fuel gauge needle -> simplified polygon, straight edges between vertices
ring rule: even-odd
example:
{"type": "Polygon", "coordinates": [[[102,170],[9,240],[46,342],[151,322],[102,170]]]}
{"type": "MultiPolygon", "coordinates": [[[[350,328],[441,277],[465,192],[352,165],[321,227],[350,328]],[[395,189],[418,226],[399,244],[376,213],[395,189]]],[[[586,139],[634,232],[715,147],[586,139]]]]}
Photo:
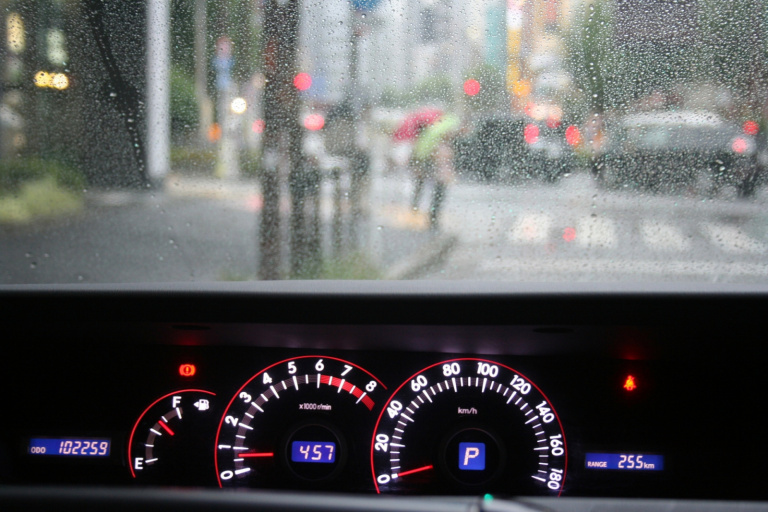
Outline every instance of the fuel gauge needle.
{"type": "Polygon", "coordinates": [[[172,436],[176,435],[164,421],[158,421],[159,425],[169,434],[172,436]]]}
{"type": "Polygon", "coordinates": [[[433,465],[427,465],[429,466],[425,466],[410,470],[398,473],[395,477],[401,477],[412,474],[416,473],[433,469],[433,465]]]}

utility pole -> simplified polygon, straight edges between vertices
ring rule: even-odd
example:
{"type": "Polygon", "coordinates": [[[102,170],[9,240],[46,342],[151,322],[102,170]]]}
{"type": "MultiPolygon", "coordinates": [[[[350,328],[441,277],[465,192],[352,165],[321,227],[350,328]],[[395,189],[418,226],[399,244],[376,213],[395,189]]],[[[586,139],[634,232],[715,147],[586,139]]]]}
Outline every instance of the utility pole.
{"type": "MultiPolygon", "coordinates": [[[[266,280],[280,278],[281,235],[280,206],[281,178],[287,175],[291,181],[301,176],[302,159],[301,132],[298,122],[299,110],[298,92],[292,83],[296,72],[299,23],[299,0],[266,0],[264,7],[264,70],[266,82],[264,93],[264,117],[265,123],[263,153],[263,170],[261,179],[263,202],[261,216],[259,277],[266,280]]],[[[302,204],[291,204],[293,209],[302,208],[302,204]]],[[[292,239],[292,250],[296,249],[297,240],[292,239]]]]}
{"type": "Polygon", "coordinates": [[[205,144],[207,141],[207,134],[210,127],[213,123],[213,104],[207,92],[207,56],[206,45],[207,23],[207,0],[195,0],[194,25],[194,58],[195,92],[199,110],[199,117],[198,136],[200,144],[205,144]]]}
{"type": "Polygon", "coordinates": [[[149,0],[147,4],[147,19],[146,23],[147,39],[147,74],[146,97],[147,106],[146,129],[146,147],[147,175],[154,184],[160,184],[167,174],[170,166],[170,4],[170,0],[149,0]]]}

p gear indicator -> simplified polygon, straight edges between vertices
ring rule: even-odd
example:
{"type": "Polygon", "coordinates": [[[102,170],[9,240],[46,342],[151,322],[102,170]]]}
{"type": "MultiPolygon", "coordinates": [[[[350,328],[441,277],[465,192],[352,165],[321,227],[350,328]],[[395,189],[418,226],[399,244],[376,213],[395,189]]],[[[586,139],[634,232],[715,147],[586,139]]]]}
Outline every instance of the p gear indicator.
{"type": "Polygon", "coordinates": [[[485,453],[486,447],[484,443],[475,443],[463,442],[459,444],[459,469],[461,470],[480,471],[485,470],[485,453]]]}

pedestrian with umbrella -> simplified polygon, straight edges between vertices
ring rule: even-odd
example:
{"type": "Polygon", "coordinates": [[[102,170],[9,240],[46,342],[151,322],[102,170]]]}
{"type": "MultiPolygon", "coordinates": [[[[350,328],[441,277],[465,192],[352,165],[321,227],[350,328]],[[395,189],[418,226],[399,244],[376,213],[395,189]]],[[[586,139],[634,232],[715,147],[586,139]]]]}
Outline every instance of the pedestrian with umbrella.
{"type": "Polygon", "coordinates": [[[433,124],[425,128],[417,138],[413,153],[412,164],[414,171],[415,184],[412,205],[413,209],[417,211],[425,183],[433,182],[432,196],[429,211],[430,230],[437,230],[439,213],[444,200],[447,187],[454,179],[453,156],[452,141],[460,126],[460,120],[454,115],[447,114],[442,116],[433,124]]]}

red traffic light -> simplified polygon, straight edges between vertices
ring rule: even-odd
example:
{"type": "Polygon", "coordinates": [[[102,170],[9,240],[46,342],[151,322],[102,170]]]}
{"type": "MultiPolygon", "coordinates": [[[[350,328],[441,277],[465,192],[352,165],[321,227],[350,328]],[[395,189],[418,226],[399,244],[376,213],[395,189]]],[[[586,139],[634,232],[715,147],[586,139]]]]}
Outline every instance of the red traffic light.
{"type": "Polygon", "coordinates": [[[758,123],[754,121],[748,120],[743,125],[743,132],[748,135],[757,135],[758,131],[759,131],[759,127],[758,123]]]}
{"type": "Polygon", "coordinates": [[[524,138],[525,142],[529,144],[533,144],[537,142],[539,137],[540,131],[538,126],[532,123],[525,126],[524,131],[524,138]]]}
{"type": "Polygon", "coordinates": [[[312,77],[307,73],[303,72],[297,74],[294,78],[293,84],[298,90],[302,91],[306,91],[311,87],[312,83],[312,77]]]}
{"type": "Polygon", "coordinates": [[[581,136],[580,131],[577,126],[571,125],[566,129],[565,134],[566,141],[569,145],[574,146],[578,145],[581,141],[581,136]]]}
{"type": "Polygon", "coordinates": [[[311,131],[316,131],[322,129],[324,126],[325,121],[323,116],[319,114],[310,114],[304,118],[304,127],[311,131]]]}
{"type": "Polygon", "coordinates": [[[463,88],[465,93],[470,96],[474,96],[478,94],[480,90],[480,84],[477,80],[473,79],[469,79],[464,82],[463,88]]]}

